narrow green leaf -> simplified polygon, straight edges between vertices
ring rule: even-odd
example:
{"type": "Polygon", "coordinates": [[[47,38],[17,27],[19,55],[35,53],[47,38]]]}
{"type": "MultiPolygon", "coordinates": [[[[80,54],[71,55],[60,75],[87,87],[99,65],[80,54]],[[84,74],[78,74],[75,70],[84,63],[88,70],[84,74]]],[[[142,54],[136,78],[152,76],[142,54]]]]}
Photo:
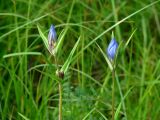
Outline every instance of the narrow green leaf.
{"type": "Polygon", "coordinates": [[[119,115],[122,104],[125,99],[131,91],[133,88],[132,86],[127,92],[123,98],[122,100],[121,98],[121,102],[119,104],[117,109],[115,113],[115,120],[118,119],[118,115],[119,115]]]}
{"type": "Polygon", "coordinates": [[[128,40],[127,41],[124,47],[124,49],[127,47],[130,41],[137,29],[135,29],[132,33],[128,40]]]}
{"type": "MultiPolygon", "coordinates": [[[[113,25],[106,30],[104,31],[95,38],[89,43],[85,46],[86,47],[82,49],[85,50],[94,43],[101,37],[108,32],[114,28],[118,25],[130,18],[135,15],[148,8],[158,3],[159,1],[160,3],[160,0],[156,0],[158,1],[153,2],[150,4],[149,4],[142,8],[138,10],[127,16],[113,25]]],[[[77,55],[78,57],[78,54],[77,55]]]]}
{"type": "Polygon", "coordinates": [[[31,120],[29,119],[20,113],[18,112],[19,115],[25,120],[31,120]]]}
{"type": "Polygon", "coordinates": [[[94,108],[81,120],[86,120],[89,115],[94,111],[95,111],[95,108],[94,108]]]}
{"type": "Polygon", "coordinates": [[[15,56],[28,55],[43,55],[39,52],[19,52],[17,53],[11,53],[3,56],[3,58],[14,57],[15,56]]]}
{"type": "Polygon", "coordinates": [[[70,62],[71,64],[72,58],[72,57],[77,47],[80,40],[80,36],[78,39],[78,40],[74,46],[67,59],[62,67],[60,71],[63,71],[65,74],[68,69],[70,62]]]}
{"type": "Polygon", "coordinates": [[[18,27],[16,27],[8,32],[4,34],[1,36],[0,37],[0,43],[1,41],[2,40],[4,39],[1,39],[16,31],[25,27],[26,26],[34,23],[47,16],[49,15],[47,14],[46,14],[42,16],[34,19],[34,20],[28,22],[18,27]]]}
{"type": "Polygon", "coordinates": [[[38,24],[37,26],[38,30],[41,37],[45,45],[48,50],[49,52],[50,50],[49,49],[48,40],[43,33],[38,24]]]}
{"type": "Polygon", "coordinates": [[[57,53],[57,51],[60,51],[62,47],[65,35],[67,31],[65,30],[67,29],[63,29],[59,36],[57,42],[59,43],[56,44],[55,53],[57,53]]]}
{"type": "Polygon", "coordinates": [[[103,120],[108,120],[104,114],[100,111],[97,109],[95,110],[105,119],[103,120]]]}
{"type": "Polygon", "coordinates": [[[109,59],[108,59],[106,55],[98,44],[96,42],[96,44],[100,50],[105,59],[108,64],[111,71],[113,70],[113,68],[112,64],[109,59]]]}

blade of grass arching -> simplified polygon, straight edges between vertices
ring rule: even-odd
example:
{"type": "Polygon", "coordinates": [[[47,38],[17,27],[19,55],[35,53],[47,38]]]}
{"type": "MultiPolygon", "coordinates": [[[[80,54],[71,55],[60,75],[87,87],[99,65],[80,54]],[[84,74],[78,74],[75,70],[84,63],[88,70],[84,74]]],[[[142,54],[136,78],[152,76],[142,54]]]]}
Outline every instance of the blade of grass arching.
{"type": "MultiPolygon", "coordinates": [[[[110,76],[106,76],[104,80],[103,84],[101,88],[99,96],[97,97],[97,101],[95,103],[95,107],[97,107],[99,102],[99,100],[101,96],[102,93],[103,95],[103,92],[107,83],[108,79],[106,79],[110,76]]],[[[103,51],[99,45],[98,45],[96,41],[96,44],[100,50],[100,51],[104,57],[111,71],[113,70],[113,67],[110,61],[107,57],[107,56],[103,51]]]]}
{"type": "MultiPolygon", "coordinates": [[[[128,19],[132,17],[142,11],[158,3],[159,1],[160,3],[160,0],[158,0],[154,2],[150,4],[149,4],[144,7],[129,15],[118,22],[103,32],[95,38],[89,43],[84,47],[86,48],[83,48],[83,52],[85,50],[90,46],[102,36],[106,33],[113,29],[115,27],[123,22],[128,19]]],[[[75,57],[77,57],[82,53],[81,52],[77,53],[77,54],[73,59],[73,60],[77,58],[75,57]]]]}
{"type": "Polygon", "coordinates": [[[23,18],[21,19],[27,20],[27,18],[26,17],[19,14],[13,13],[0,13],[0,16],[14,16],[15,18],[19,17],[17,18],[23,18]]]}
{"type": "Polygon", "coordinates": [[[104,114],[100,111],[97,109],[95,110],[105,119],[103,120],[108,120],[104,114]]]}
{"type": "Polygon", "coordinates": [[[86,23],[90,23],[88,22],[81,22],[79,23],[63,23],[56,26],[57,27],[62,27],[67,25],[71,26],[75,26],[86,29],[87,30],[95,34],[96,36],[96,32],[95,32],[90,28],[82,24],[86,23]]]}
{"type": "MultiPolygon", "coordinates": [[[[26,83],[21,80],[22,79],[17,78],[19,83],[20,83],[23,88],[25,92],[25,95],[30,97],[30,101],[29,99],[28,103],[29,101],[32,106],[32,110],[34,106],[34,110],[38,111],[36,110],[38,110],[37,104],[36,104],[34,99],[32,95],[33,95],[32,92],[32,90],[29,90],[29,89],[26,83]]],[[[23,102],[22,104],[24,104],[23,102]]],[[[26,112],[25,114],[27,114],[26,112]]],[[[25,97],[24,96],[24,98],[25,98],[25,97]]],[[[25,100],[24,99],[24,101],[25,101],[25,100]]],[[[21,105],[21,107],[22,107],[22,106],[21,105]]]]}
{"type": "Polygon", "coordinates": [[[157,62],[155,68],[152,74],[152,77],[153,79],[156,74],[157,71],[158,73],[160,66],[160,60],[158,61],[157,62]]]}
{"type": "Polygon", "coordinates": [[[86,120],[89,115],[94,111],[95,111],[95,108],[94,108],[88,113],[87,114],[82,120],[86,120]]]}
{"type": "MultiPolygon", "coordinates": [[[[144,10],[158,3],[159,1],[160,3],[160,0],[158,0],[154,2],[150,4],[149,4],[144,7],[129,15],[118,22],[103,32],[95,38],[89,43],[85,46],[86,47],[82,49],[84,50],[86,49],[90,46],[101,37],[108,32],[118,25],[125,21],[126,20],[130,18],[144,10]]],[[[80,56],[78,55],[82,52],[80,52],[74,57],[80,56]]]]}
{"type": "MultiPolygon", "coordinates": [[[[146,84],[150,86],[146,89],[146,90],[144,94],[141,99],[140,104],[142,104],[147,96],[149,93],[150,95],[150,93],[152,89],[155,85],[156,84],[160,84],[159,79],[160,79],[160,75],[153,81],[146,84]]],[[[141,84],[141,86],[142,86],[142,85],[141,84]]]]}
{"type": "Polygon", "coordinates": [[[83,76],[87,77],[88,79],[89,81],[89,79],[96,83],[98,86],[102,87],[102,84],[98,81],[86,73],[77,69],[71,67],[68,69],[75,71],[79,73],[83,76]]]}
{"type": "MultiPolygon", "coordinates": [[[[56,14],[62,10],[66,8],[70,5],[70,2],[66,2],[65,6],[64,4],[58,7],[60,8],[57,8],[55,4],[55,7],[56,9],[53,8],[51,11],[49,10],[51,12],[46,11],[48,12],[48,16],[52,18],[51,21],[53,20],[53,19],[59,23],[63,23],[64,21],[63,20],[65,19],[61,19],[64,17],[57,17],[56,14]]],[[[49,8],[48,7],[51,3],[47,1],[42,5],[44,6],[39,6],[39,5],[37,1],[37,6],[38,6],[40,7],[39,8],[35,17],[36,18],[40,16],[41,15],[43,15],[45,10],[49,8]]],[[[47,22],[48,24],[48,21],[47,22]]]]}
{"type": "Polygon", "coordinates": [[[71,63],[73,55],[78,45],[81,38],[79,36],[78,40],[74,46],[67,59],[62,67],[60,71],[63,71],[65,74],[67,71],[70,63],[71,63]]]}
{"type": "MultiPolygon", "coordinates": [[[[139,104],[139,107],[141,107],[142,103],[143,104],[146,106],[149,106],[144,103],[146,101],[144,101],[150,94],[152,90],[155,85],[155,84],[159,84],[160,76],[160,74],[154,81],[147,83],[148,87],[145,91],[144,94],[140,100],[141,100],[139,104]]],[[[138,113],[136,112],[141,108],[136,108],[138,109],[137,110],[134,115],[135,116],[137,116],[138,113]]],[[[141,87],[143,86],[141,85],[140,85],[141,87]]],[[[157,112],[156,114],[158,115],[157,112]]],[[[158,72],[159,72],[159,71],[158,70],[158,72]]],[[[138,83],[138,85],[139,85],[139,84],[138,83]]]]}
{"type": "MultiPolygon", "coordinates": [[[[124,98],[123,95],[121,88],[121,86],[119,82],[119,80],[117,74],[116,75],[116,80],[118,87],[121,98],[121,100],[124,98]]],[[[128,45],[136,30],[137,29],[135,29],[130,36],[126,42],[124,46],[124,48],[122,48],[122,52],[124,52],[124,51],[128,45]]],[[[122,100],[122,103],[123,109],[126,119],[127,120],[127,116],[125,104],[122,100]]],[[[117,52],[117,54],[119,50],[122,46],[122,41],[119,45],[117,52]]],[[[117,58],[117,57],[116,56],[116,58],[117,58]]]]}
{"type": "MultiPolygon", "coordinates": [[[[11,61],[11,68],[7,66],[9,64],[5,65],[4,64],[5,70],[6,68],[9,73],[10,78],[11,76],[11,81],[10,79],[11,83],[13,80],[13,84],[15,92],[15,96],[16,96],[15,98],[17,106],[17,111],[23,111],[24,106],[23,105],[25,100],[23,99],[25,98],[24,95],[23,91],[26,91],[26,95],[27,93],[31,99],[33,104],[36,109],[37,109],[36,104],[34,104],[34,101],[31,94],[30,93],[27,87],[25,86],[27,86],[23,81],[22,82],[23,78],[20,78],[16,73],[16,71],[14,65],[15,64],[14,61],[11,61]]],[[[10,103],[6,103],[5,107],[3,108],[7,107],[8,109],[7,104],[8,104],[10,103]]],[[[7,92],[6,91],[7,95],[8,97],[9,95],[9,93],[7,92]]],[[[9,88],[11,89],[13,88],[10,88],[9,86],[8,91],[9,89],[9,88]]],[[[17,120],[19,118],[18,116],[17,120]]],[[[7,96],[6,99],[8,98],[7,96]]]]}
{"type": "MultiPolygon", "coordinates": [[[[147,48],[147,33],[146,29],[147,31],[146,26],[146,21],[144,17],[145,16],[143,16],[141,21],[142,25],[143,40],[143,46],[141,50],[143,51],[143,55],[142,62],[143,62],[142,66],[142,70],[140,71],[142,71],[141,76],[141,82],[140,82],[142,86],[144,83],[146,70],[146,66],[148,58],[147,55],[148,57],[147,48]]],[[[140,91],[139,104],[138,109],[139,107],[138,114],[138,119],[141,119],[142,117],[143,114],[145,114],[147,114],[145,112],[147,111],[144,111],[143,106],[142,104],[140,104],[142,97],[144,93],[144,88],[142,87],[140,87],[140,91]],[[142,110],[143,112],[143,113],[142,115],[142,110]]],[[[146,104],[144,105],[146,106],[148,106],[146,104]]],[[[145,100],[144,103],[146,103],[146,102],[145,100]]],[[[147,101],[147,98],[146,99],[147,101]]]]}
{"type": "Polygon", "coordinates": [[[87,4],[83,1],[78,1],[80,4],[90,11],[96,14],[99,14],[99,12],[94,9],[91,7],[89,7],[91,6],[87,4]]]}
{"type": "Polygon", "coordinates": [[[160,21],[158,13],[159,13],[158,9],[154,8],[156,7],[154,5],[152,8],[153,13],[155,17],[156,26],[158,27],[156,27],[160,35],[160,21]]]}
{"type": "MultiPolygon", "coordinates": [[[[10,79],[10,81],[8,81],[8,83],[7,83],[8,86],[7,87],[5,86],[5,94],[3,94],[5,97],[4,97],[3,109],[0,108],[1,110],[0,111],[3,112],[1,113],[2,115],[1,117],[2,117],[2,120],[4,120],[7,119],[7,108],[9,108],[10,106],[8,106],[9,105],[9,96],[10,96],[10,92],[12,88],[11,88],[13,83],[13,80],[14,78],[10,79]]],[[[10,69],[8,68],[8,66],[5,65],[0,65],[9,71],[8,72],[10,72],[10,69]]],[[[1,104],[0,104],[1,105],[1,104]]],[[[1,106],[0,107],[1,107],[1,106]]]]}
{"type": "MultiPolygon", "coordinates": [[[[84,72],[74,68],[70,67],[69,68],[69,69],[79,73],[91,80],[101,87],[102,87],[101,83],[99,82],[95,79],[89,75],[84,72]]],[[[33,70],[36,70],[37,68],[50,66],[49,64],[39,64],[41,65],[37,65],[32,67],[27,71],[29,72],[33,70]]],[[[56,65],[55,64],[51,64],[55,67],[56,69],[56,65]]],[[[55,77],[55,79],[56,79],[56,78],[55,77]]]]}
{"type": "MultiPolygon", "coordinates": [[[[17,44],[16,42],[17,46],[16,48],[18,49],[16,51],[20,52],[23,51],[23,48],[20,47],[22,46],[20,40],[21,42],[20,38],[21,40],[19,30],[20,29],[16,30],[16,38],[17,42],[16,40],[17,44]]],[[[18,70],[19,74],[19,78],[21,78],[22,80],[23,76],[24,72],[23,74],[24,70],[23,69],[25,64],[22,63],[24,62],[19,62],[19,69],[18,70]]],[[[18,17],[15,16],[14,19],[15,24],[15,28],[19,27],[18,26],[18,17]]],[[[15,6],[17,6],[15,1],[13,1],[14,9],[14,13],[17,13],[17,7],[15,6]]],[[[23,60],[21,56],[18,56],[18,61],[22,61],[23,60]]],[[[23,106],[20,108],[24,108],[24,105],[20,104],[17,106],[23,106]]],[[[17,83],[14,79],[14,86],[16,87],[16,83],[17,83]]],[[[15,87],[16,95],[18,93],[17,89],[15,87]]],[[[3,57],[4,59],[4,56],[3,57]]],[[[22,89],[22,86],[21,87],[22,89]]]]}
{"type": "MultiPolygon", "coordinates": [[[[40,73],[46,77],[47,77],[54,80],[54,81],[58,82],[59,78],[58,80],[57,76],[50,75],[50,73],[47,73],[40,70],[34,68],[34,70],[35,70],[40,73]]],[[[49,66],[49,65],[48,64],[48,66],[49,66]]],[[[30,70],[31,70],[31,69],[30,68],[30,70]]]]}
{"type": "Polygon", "coordinates": [[[1,120],[4,120],[8,118],[8,113],[10,110],[8,108],[12,107],[7,105],[10,105],[10,102],[8,101],[12,95],[11,96],[11,91],[14,90],[15,98],[14,100],[16,101],[16,106],[17,104],[16,108],[18,112],[19,111],[21,110],[20,106],[21,102],[20,97],[22,94],[21,95],[22,91],[22,88],[21,83],[20,85],[16,78],[16,73],[14,65],[15,65],[14,61],[12,58],[9,63],[5,63],[5,61],[2,66],[4,67],[8,74],[9,81],[8,82],[8,86],[6,87],[6,91],[4,97],[5,95],[3,110],[3,116],[1,117],[5,118],[1,120]]]}
{"type": "Polygon", "coordinates": [[[111,71],[113,70],[113,67],[110,61],[107,57],[107,56],[103,51],[100,46],[96,43],[96,44],[100,50],[100,51],[104,57],[111,71]]]}
{"type": "Polygon", "coordinates": [[[43,33],[38,24],[37,26],[39,34],[41,37],[44,43],[44,44],[48,51],[51,51],[49,49],[48,40],[43,33]]]}
{"type": "Polygon", "coordinates": [[[13,53],[5,55],[2,57],[5,58],[12,57],[26,55],[43,55],[39,52],[20,52],[18,53],[13,53]]]}
{"type": "Polygon", "coordinates": [[[125,50],[128,45],[130,41],[137,29],[135,29],[132,33],[127,41],[124,46],[124,48],[125,50]]]}
{"type": "Polygon", "coordinates": [[[18,112],[18,115],[22,117],[24,120],[31,120],[22,114],[18,112]]]}
{"type": "Polygon", "coordinates": [[[66,31],[67,30],[63,29],[60,34],[57,41],[58,42],[55,49],[55,53],[59,52],[58,53],[58,55],[60,55],[62,46],[63,45],[63,41],[66,33],[66,31]]]}
{"type": "MultiPolygon", "coordinates": [[[[31,71],[41,67],[49,67],[51,65],[49,64],[38,64],[40,65],[36,65],[32,67],[29,69],[28,68],[28,72],[32,72],[31,71]]],[[[51,64],[54,65],[52,66],[56,68],[56,65],[55,64],[51,64]]]]}
{"type": "Polygon", "coordinates": [[[12,33],[20,29],[21,29],[30,24],[32,24],[42,19],[47,16],[49,15],[47,14],[44,15],[39,17],[31,21],[27,22],[24,24],[6,33],[1,36],[0,37],[0,43],[2,39],[3,41],[2,37],[3,38],[12,33]]]}
{"type": "MultiPolygon", "coordinates": [[[[118,118],[118,114],[119,115],[121,107],[124,102],[125,98],[126,98],[133,88],[132,86],[126,93],[123,98],[122,98],[120,103],[119,104],[117,109],[115,113],[115,120],[119,119],[118,118]]],[[[126,118],[125,117],[125,119],[126,119],[126,118]]]]}
{"type": "MultiPolygon", "coordinates": [[[[117,23],[118,21],[118,17],[115,5],[115,0],[111,0],[113,12],[115,22],[117,23]]],[[[121,33],[119,25],[117,25],[115,29],[116,29],[116,32],[118,36],[118,40],[122,40],[121,33]]]]}
{"type": "MultiPolygon", "coordinates": [[[[106,16],[105,17],[105,18],[101,21],[100,26],[103,26],[105,22],[110,22],[114,23],[112,19],[112,21],[108,21],[113,17],[113,13],[111,13],[106,16]]],[[[127,2],[125,1],[122,2],[121,0],[121,4],[119,4],[119,6],[117,6],[116,10],[117,8],[116,12],[122,11],[120,10],[125,7],[127,2]]],[[[98,25],[98,27],[99,27],[99,26],[98,25]]]]}
{"type": "Polygon", "coordinates": [[[67,23],[65,29],[62,31],[58,40],[59,41],[56,47],[55,53],[56,51],[56,53],[60,51],[57,50],[60,50],[62,47],[64,39],[69,27],[68,24],[70,20],[73,9],[75,1],[76,0],[73,0],[72,3],[69,13],[67,20],[67,23]]]}
{"type": "MultiPolygon", "coordinates": [[[[130,52],[129,56],[129,60],[128,63],[130,63],[125,65],[127,66],[124,66],[123,64],[124,69],[125,69],[124,72],[126,75],[125,79],[124,79],[126,82],[126,89],[127,91],[130,87],[130,83],[133,81],[128,77],[133,75],[132,69],[133,61],[135,60],[132,59],[133,53],[133,43],[134,45],[133,39],[131,42],[131,39],[130,39],[132,35],[132,33],[128,40],[124,46],[127,46],[123,48],[125,49],[128,45],[130,42],[130,47],[128,47],[128,51],[130,52]],[[125,67],[127,67],[127,68],[126,70],[125,67]],[[126,71],[127,70],[127,73],[126,71]]],[[[131,106],[129,98],[128,100],[127,98],[126,103],[127,108],[132,108],[129,106],[131,106]]],[[[136,29],[135,30],[136,32],[136,29]]],[[[128,110],[129,112],[129,109],[128,110]]]]}

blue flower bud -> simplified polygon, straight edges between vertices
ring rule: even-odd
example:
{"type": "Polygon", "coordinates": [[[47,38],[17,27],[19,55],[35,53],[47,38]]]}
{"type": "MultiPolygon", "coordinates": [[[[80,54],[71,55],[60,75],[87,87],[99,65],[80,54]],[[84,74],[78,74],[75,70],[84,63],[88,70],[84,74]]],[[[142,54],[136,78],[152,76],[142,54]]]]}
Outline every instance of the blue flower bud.
{"type": "Polygon", "coordinates": [[[107,54],[110,60],[113,60],[116,54],[116,51],[118,47],[118,45],[117,41],[113,38],[112,38],[111,42],[110,42],[108,47],[107,50],[107,54]]]}
{"type": "Polygon", "coordinates": [[[54,47],[54,43],[55,44],[57,37],[56,39],[57,35],[56,37],[56,32],[54,26],[55,25],[51,25],[48,36],[48,40],[49,48],[51,51],[54,47]]]}

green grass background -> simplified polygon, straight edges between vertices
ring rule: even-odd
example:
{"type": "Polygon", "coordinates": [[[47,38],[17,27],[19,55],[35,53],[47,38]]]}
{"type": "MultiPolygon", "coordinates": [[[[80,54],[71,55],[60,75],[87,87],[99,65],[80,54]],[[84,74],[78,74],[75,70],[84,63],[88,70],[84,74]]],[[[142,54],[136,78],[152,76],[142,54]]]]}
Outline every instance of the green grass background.
{"type": "Polygon", "coordinates": [[[80,41],[73,56],[69,67],[62,82],[63,90],[63,120],[111,120],[112,96],[112,75],[107,63],[100,49],[100,48],[105,52],[108,45],[111,39],[111,35],[113,30],[116,39],[120,44],[123,40],[124,45],[121,46],[118,54],[117,61],[115,88],[115,109],[117,116],[117,120],[160,120],[160,11],[160,2],[153,4],[156,0],[0,0],[0,120],[58,120],[58,83],[56,77],[56,69],[54,59],[46,49],[42,39],[39,34],[37,27],[38,24],[46,37],[51,24],[54,24],[58,37],[63,29],[64,30],[63,45],[59,51],[58,64],[63,65],[79,37],[80,41]],[[139,12],[141,8],[146,8],[139,12]],[[126,47],[127,40],[129,42],[126,47]],[[123,21],[118,23],[121,19],[123,21]],[[96,44],[100,46],[99,48],[96,44]]]}

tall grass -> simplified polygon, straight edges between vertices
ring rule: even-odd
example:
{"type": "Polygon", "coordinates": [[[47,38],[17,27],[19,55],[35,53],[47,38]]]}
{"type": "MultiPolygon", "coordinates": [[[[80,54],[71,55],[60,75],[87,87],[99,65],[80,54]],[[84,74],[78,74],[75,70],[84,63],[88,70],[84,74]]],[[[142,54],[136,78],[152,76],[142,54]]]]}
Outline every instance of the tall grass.
{"type": "Polygon", "coordinates": [[[132,120],[159,120],[160,116],[160,108],[159,104],[160,98],[160,81],[160,46],[159,42],[160,34],[160,1],[146,0],[147,1],[137,0],[132,1],[118,0],[101,0],[97,1],[89,0],[84,1],[80,0],[74,0],[70,1],[66,0],[11,0],[2,0],[0,6],[0,68],[0,119],[5,120],[9,119],[18,120],[43,120],[58,119],[58,101],[59,97],[58,88],[58,82],[56,74],[56,65],[54,59],[47,50],[38,31],[37,24],[46,38],[50,25],[54,24],[58,36],[62,36],[62,46],[59,50],[58,63],[59,67],[66,71],[62,84],[63,91],[62,98],[62,118],[65,120],[110,120],[112,117],[112,74],[107,63],[106,54],[106,49],[110,41],[112,31],[114,31],[115,37],[118,42],[122,43],[116,60],[117,64],[115,76],[114,107],[115,119],[119,120],[123,119],[132,120]],[[73,49],[78,39],[79,41],[74,52],[73,49]]]}

